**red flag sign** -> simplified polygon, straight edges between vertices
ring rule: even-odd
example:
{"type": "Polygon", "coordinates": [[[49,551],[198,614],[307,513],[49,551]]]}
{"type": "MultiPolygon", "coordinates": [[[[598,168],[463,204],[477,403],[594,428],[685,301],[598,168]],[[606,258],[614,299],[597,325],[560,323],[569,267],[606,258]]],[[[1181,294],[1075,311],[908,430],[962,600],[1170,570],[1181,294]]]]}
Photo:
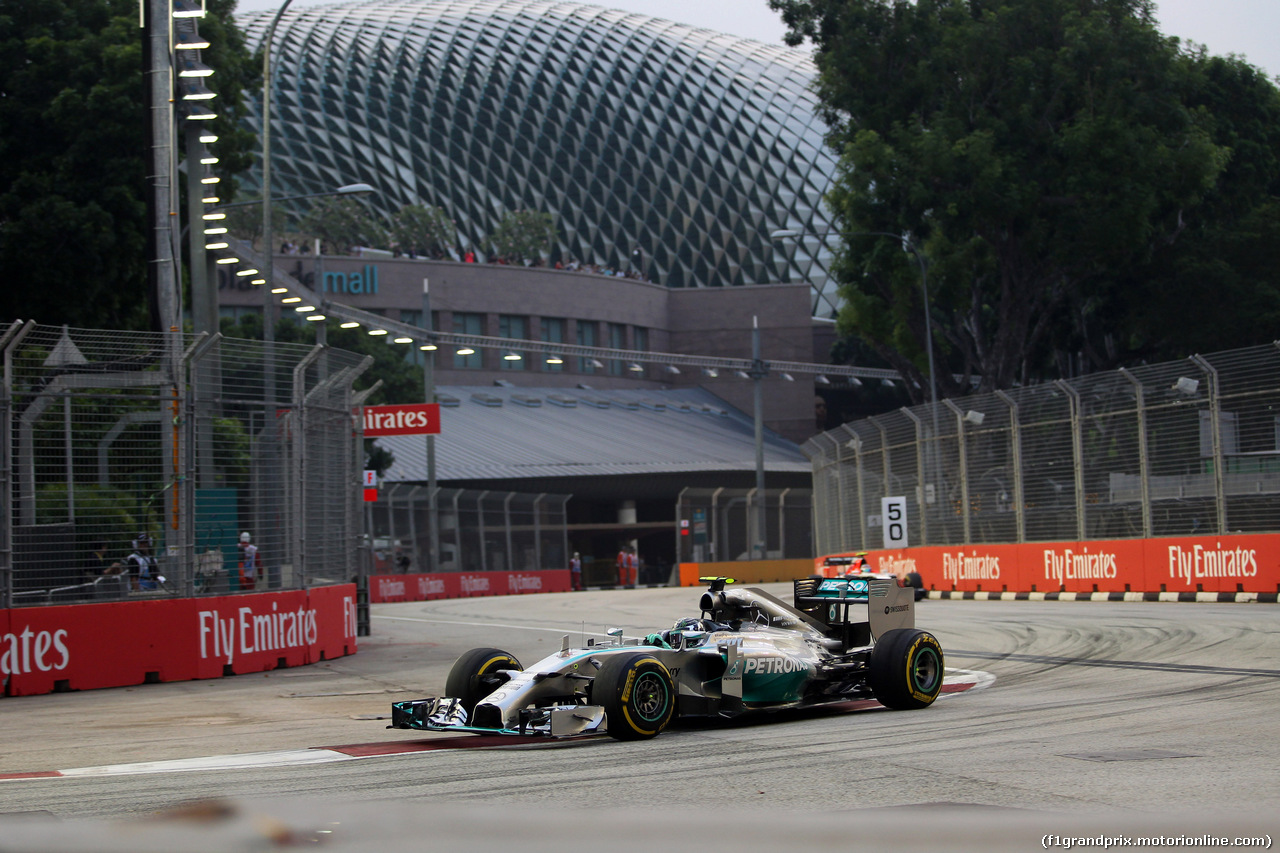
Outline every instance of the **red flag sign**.
{"type": "Polygon", "coordinates": [[[418,404],[375,406],[363,407],[364,437],[436,434],[440,434],[439,404],[431,403],[418,404]]]}

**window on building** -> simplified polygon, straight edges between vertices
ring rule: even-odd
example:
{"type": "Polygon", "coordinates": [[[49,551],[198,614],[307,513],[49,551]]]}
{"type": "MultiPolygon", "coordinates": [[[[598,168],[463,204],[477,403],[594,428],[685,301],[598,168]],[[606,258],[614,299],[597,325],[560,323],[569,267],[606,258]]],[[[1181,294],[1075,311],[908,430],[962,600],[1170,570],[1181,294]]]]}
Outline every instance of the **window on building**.
{"type": "MultiPolygon", "coordinates": [[[[577,321],[577,344],[583,346],[598,346],[597,329],[595,322],[581,321],[577,321]]],[[[595,359],[588,357],[579,357],[578,362],[578,369],[580,373],[589,374],[596,372],[598,363],[595,359]]]]}
{"type": "MultiPolygon", "coordinates": [[[[559,318],[541,318],[541,340],[548,343],[565,343],[565,330],[566,320],[559,318]]],[[[562,353],[543,353],[541,359],[542,369],[551,372],[559,372],[564,369],[562,353]]]]}
{"type": "MultiPolygon", "coordinates": [[[[413,364],[421,366],[425,363],[426,353],[420,349],[421,341],[415,341],[406,354],[405,360],[413,364]]],[[[400,310],[399,315],[400,322],[414,326],[421,327],[422,310],[400,310]]],[[[433,324],[431,328],[436,328],[434,323],[437,319],[437,313],[432,311],[433,324]]]]}
{"type": "MultiPolygon", "coordinates": [[[[458,334],[475,335],[483,334],[485,314],[478,313],[454,312],[453,317],[453,332],[458,334]]],[[[456,346],[453,364],[455,368],[464,369],[480,369],[483,365],[482,351],[469,347],[456,346]]]]}
{"type": "MultiPolygon", "coordinates": [[[[528,322],[526,317],[513,315],[499,315],[499,336],[503,338],[528,340],[527,334],[528,322]]],[[[504,349],[501,353],[500,368],[506,370],[524,370],[528,353],[514,349],[508,350],[504,349]]]]}
{"type": "MultiPolygon", "coordinates": [[[[608,342],[607,346],[613,349],[626,349],[626,328],[624,324],[607,323],[608,342]]],[[[608,363],[608,372],[612,375],[623,375],[627,366],[622,360],[612,359],[608,363]]]]}
{"type": "MultiPolygon", "coordinates": [[[[639,327],[633,327],[633,349],[644,352],[649,351],[649,337],[647,328],[639,327]]],[[[643,378],[646,374],[646,364],[637,361],[637,365],[641,369],[638,371],[632,371],[632,375],[637,378],[643,378]]]]}

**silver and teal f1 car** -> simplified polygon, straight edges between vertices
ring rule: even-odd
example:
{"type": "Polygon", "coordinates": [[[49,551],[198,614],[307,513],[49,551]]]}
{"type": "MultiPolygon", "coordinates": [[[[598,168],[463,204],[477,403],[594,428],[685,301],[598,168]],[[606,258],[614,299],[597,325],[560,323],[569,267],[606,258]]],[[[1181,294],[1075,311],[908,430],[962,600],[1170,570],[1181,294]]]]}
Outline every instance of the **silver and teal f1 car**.
{"type": "Polygon", "coordinates": [[[914,628],[914,594],[892,575],[861,574],[834,579],[810,578],[794,581],[794,606],[757,588],[735,586],[730,578],[707,578],[698,617],[678,620],[670,629],[624,640],[621,629],[608,630],[609,641],[571,648],[566,634],[561,650],[525,669],[513,655],[495,648],[474,649],[458,657],[446,681],[445,696],[393,703],[391,728],[560,737],[605,733],[622,740],[652,738],[677,717],[732,717],[746,713],[829,705],[871,698],[892,709],[918,709],[932,704],[943,685],[944,652],[933,634],[914,628]]]}

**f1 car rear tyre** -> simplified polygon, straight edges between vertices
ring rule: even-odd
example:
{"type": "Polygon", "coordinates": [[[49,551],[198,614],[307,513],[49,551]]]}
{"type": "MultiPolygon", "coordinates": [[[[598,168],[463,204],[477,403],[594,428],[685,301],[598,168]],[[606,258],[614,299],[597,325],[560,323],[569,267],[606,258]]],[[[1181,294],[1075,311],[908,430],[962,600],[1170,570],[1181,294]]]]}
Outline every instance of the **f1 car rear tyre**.
{"type": "Polygon", "coordinates": [[[470,716],[477,703],[495,690],[508,679],[499,673],[503,670],[523,670],[521,663],[510,653],[494,648],[477,648],[462,654],[455,662],[446,680],[445,695],[452,698],[458,698],[470,716]]]}
{"type": "Polygon", "coordinates": [[[603,707],[606,713],[608,734],[619,740],[635,740],[653,738],[668,725],[674,713],[676,695],[671,677],[664,665],[650,654],[639,653],[631,655],[616,655],[606,658],[593,681],[591,694],[593,702],[603,707]]]}
{"type": "Polygon", "coordinates": [[[944,676],[944,656],[939,641],[927,631],[911,628],[900,628],[888,631],[878,638],[872,650],[868,675],[868,682],[877,700],[886,707],[896,710],[908,710],[926,707],[934,702],[940,691],[944,676]]]}

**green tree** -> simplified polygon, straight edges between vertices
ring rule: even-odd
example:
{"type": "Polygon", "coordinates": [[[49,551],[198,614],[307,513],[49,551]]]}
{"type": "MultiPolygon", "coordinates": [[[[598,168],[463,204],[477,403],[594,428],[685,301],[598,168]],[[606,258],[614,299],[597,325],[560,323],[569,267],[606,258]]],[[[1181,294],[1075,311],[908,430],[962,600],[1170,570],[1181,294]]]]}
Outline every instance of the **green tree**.
{"type": "Polygon", "coordinates": [[[439,253],[448,253],[456,241],[456,225],[440,207],[421,205],[409,205],[400,209],[391,224],[391,237],[400,251],[421,255],[439,253]]]}
{"type": "Polygon", "coordinates": [[[320,198],[301,218],[299,227],[304,233],[318,237],[327,244],[327,251],[334,253],[346,253],[355,246],[386,247],[388,242],[386,228],[369,211],[365,204],[356,199],[347,197],[320,198]]]}
{"type": "MultiPolygon", "coordinates": [[[[245,240],[256,245],[262,235],[263,216],[261,204],[249,204],[226,210],[225,226],[234,237],[245,240]]],[[[271,214],[273,235],[280,237],[287,233],[289,213],[282,205],[273,205],[271,214]]]]}
{"type": "Polygon", "coordinates": [[[790,28],[789,42],[812,41],[819,71],[817,91],[829,129],[828,142],[840,156],[838,176],[828,198],[843,236],[835,267],[845,301],[839,328],[865,338],[892,366],[914,379],[917,400],[927,394],[924,364],[925,334],[934,336],[941,393],[960,394],[975,374],[983,391],[1033,381],[1053,372],[1055,347],[1095,340],[1097,361],[1125,345],[1111,311],[1139,268],[1174,241],[1212,190],[1230,155],[1213,140],[1211,116],[1189,98],[1198,78],[1194,63],[1157,30],[1148,0],[769,0],[790,28]],[[926,331],[917,265],[896,241],[865,232],[908,235],[928,258],[932,327],[926,331]]]}
{"type": "Polygon", "coordinates": [[[556,236],[555,220],[552,214],[543,212],[521,210],[508,212],[488,239],[498,256],[518,262],[536,260],[549,252],[556,236]]]}
{"type": "Polygon", "coordinates": [[[1140,270],[1116,311],[1132,331],[1130,344],[1134,351],[1153,361],[1176,359],[1195,352],[1210,352],[1273,341],[1280,322],[1280,91],[1264,72],[1235,57],[1212,57],[1199,50],[1191,55],[1196,74],[1189,103],[1209,113],[1213,141],[1231,152],[1229,162],[1203,204],[1186,219],[1185,228],[1176,241],[1140,270]]]}
{"type": "MultiPolygon", "coordinates": [[[[136,0],[24,0],[0,6],[0,261],[9,284],[0,290],[0,319],[32,318],[45,322],[97,327],[144,328],[150,326],[147,285],[148,116],[136,0]]],[[[207,84],[219,93],[220,119],[215,122],[220,173],[229,177],[248,164],[245,141],[253,136],[237,129],[239,97],[252,73],[241,33],[229,23],[235,0],[208,0],[208,15],[198,25],[213,45],[201,55],[216,71],[207,84]]]]}

